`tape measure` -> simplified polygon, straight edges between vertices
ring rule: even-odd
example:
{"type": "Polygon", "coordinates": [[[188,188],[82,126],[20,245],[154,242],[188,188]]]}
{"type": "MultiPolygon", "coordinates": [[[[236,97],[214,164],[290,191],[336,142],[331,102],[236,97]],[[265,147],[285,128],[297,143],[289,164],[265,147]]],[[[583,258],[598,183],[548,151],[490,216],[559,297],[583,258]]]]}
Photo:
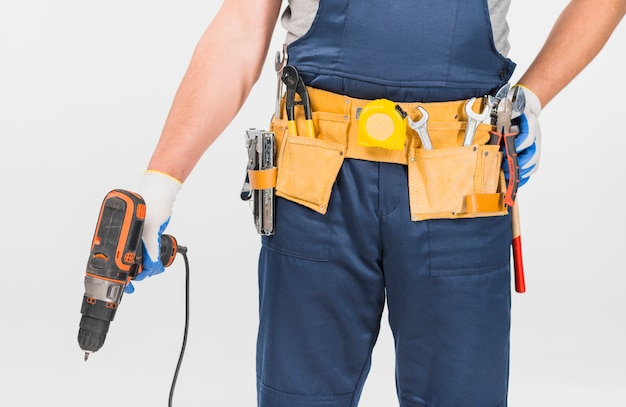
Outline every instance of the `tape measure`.
{"type": "Polygon", "coordinates": [[[407,114],[398,104],[386,99],[377,99],[368,103],[360,112],[358,116],[358,140],[359,144],[367,147],[378,147],[393,150],[402,150],[405,148],[406,136],[406,120],[407,114]]]}

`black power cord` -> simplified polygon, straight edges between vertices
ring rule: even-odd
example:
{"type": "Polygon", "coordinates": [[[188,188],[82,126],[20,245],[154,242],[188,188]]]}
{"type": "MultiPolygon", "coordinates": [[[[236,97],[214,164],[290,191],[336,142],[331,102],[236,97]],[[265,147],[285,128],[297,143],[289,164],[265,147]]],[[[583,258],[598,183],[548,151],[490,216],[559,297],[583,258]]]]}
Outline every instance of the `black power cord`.
{"type": "Polygon", "coordinates": [[[175,387],[182,362],[187,343],[189,323],[189,295],[190,289],[189,278],[190,276],[188,259],[186,253],[186,248],[179,246],[178,253],[182,254],[185,264],[185,318],[183,338],[181,349],[177,365],[174,374],[170,390],[168,406],[172,407],[172,403],[175,387]]]}

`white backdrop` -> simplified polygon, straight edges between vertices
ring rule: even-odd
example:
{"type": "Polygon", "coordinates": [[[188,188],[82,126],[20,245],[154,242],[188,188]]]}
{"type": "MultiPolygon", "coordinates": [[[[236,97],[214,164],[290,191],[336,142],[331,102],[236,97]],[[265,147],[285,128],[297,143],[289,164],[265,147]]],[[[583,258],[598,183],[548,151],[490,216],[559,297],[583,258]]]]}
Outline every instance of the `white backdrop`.
{"type": "MultiPolygon", "coordinates": [[[[167,405],[168,392],[180,348],[184,317],[184,265],[181,257],[163,275],[138,283],[135,295],[125,295],[104,347],[85,363],[76,339],[85,266],[100,205],[107,191],[116,188],[136,189],[161,129],[171,101],[200,34],[217,10],[218,2],[114,1],[104,2],[27,0],[0,5],[0,171],[2,191],[0,205],[2,261],[0,334],[0,406],[80,405],[101,406],[167,405]]],[[[543,111],[541,121],[544,137],[541,169],[519,193],[528,293],[513,296],[513,316],[510,406],[604,406],[626,398],[626,334],[624,325],[626,270],[622,261],[626,218],[623,199],[624,105],[622,92],[626,91],[622,60],[626,43],[626,31],[622,24],[597,59],[543,111]]],[[[276,79],[272,54],[279,49],[285,32],[279,26],[261,79],[238,117],[202,159],[180,193],[168,232],[189,248],[192,287],[190,337],[174,400],[174,406],[255,406],[254,356],[257,314],[256,259],[259,246],[247,204],[238,200],[246,162],[243,135],[247,127],[266,127],[273,108],[276,79]]],[[[512,59],[518,62],[517,79],[538,50],[565,1],[517,0],[510,12],[512,59]]],[[[396,406],[393,372],[393,341],[384,323],[361,404],[365,407],[396,406]]]]}

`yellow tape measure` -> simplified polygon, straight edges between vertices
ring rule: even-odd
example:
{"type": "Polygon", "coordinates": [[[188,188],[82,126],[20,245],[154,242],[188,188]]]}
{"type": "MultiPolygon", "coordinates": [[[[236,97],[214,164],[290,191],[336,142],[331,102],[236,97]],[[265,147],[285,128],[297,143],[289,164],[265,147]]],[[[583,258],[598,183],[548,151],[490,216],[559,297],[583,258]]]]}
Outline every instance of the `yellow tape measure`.
{"type": "Polygon", "coordinates": [[[367,104],[361,111],[358,117],[358,136],[359,144],[368,147],[378,147],[393,150],[402,150],[405,148],[406,136],[406,113],[398,104],[386,99],[376,99],[367,104]]]}

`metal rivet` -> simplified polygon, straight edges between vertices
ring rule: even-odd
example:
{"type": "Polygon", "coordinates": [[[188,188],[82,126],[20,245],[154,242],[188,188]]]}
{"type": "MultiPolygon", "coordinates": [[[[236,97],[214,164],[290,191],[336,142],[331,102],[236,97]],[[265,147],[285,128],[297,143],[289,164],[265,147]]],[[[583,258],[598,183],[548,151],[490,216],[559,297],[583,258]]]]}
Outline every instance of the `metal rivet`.
{"type": "Polygon", "coordinates": [[[417,220],[417,215],[412,215],[412,221],[417,221],[418,219],[417,220]]]}
{"type": "Polygon", "coordinates": [[[411,162],[415,162],[415,157],[413,156],[411,156],[410,159],[411,162]]]}
{"type": "Polygon", "coordinates": [[[348,115],[344,115],[344,120],[348,120],[349,118],[349,116],[348,115]]]}
{"type": "Polygon", "coordinates": [[[473,151],[477,151],[477,147],[475,145],[473,148],[473,151]]]}
{"type": "Polygon", "coordinates": [[[320,210],[324,211],[325,210],[325,206],[324,205],[320,205],[320,210]]]}
{"type": "Polygon", "coordinates": [[[345,154],[343,153],[345,152],[341,151],[339,152],[340,156],[343,156],[345,154]]]}

